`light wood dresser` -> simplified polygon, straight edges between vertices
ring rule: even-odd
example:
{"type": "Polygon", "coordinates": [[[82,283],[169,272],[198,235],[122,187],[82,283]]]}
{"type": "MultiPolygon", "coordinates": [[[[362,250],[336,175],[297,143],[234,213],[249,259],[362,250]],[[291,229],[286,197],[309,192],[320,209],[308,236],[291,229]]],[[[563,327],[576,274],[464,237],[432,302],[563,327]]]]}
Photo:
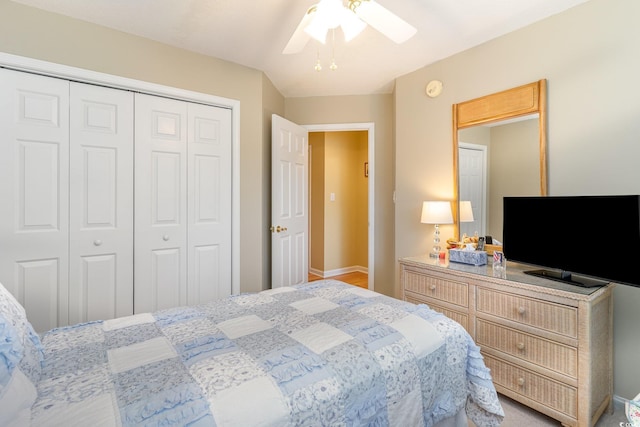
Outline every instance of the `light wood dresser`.
{"type": "Polygon", "coordinates": [[[493,277],[490,260],[488,266],[474,266],[433,259],[426,256],[400,259],[400,281],[404,300],[425,304],[462,324],[481,349],[486,365],[490,368],[494,383],[498,392],[549,416],[568,426],[591,427],[605,410],[612,410],[613,358],[612,284],[597,288],[585,288],[524,274],[525,266],[508,262],[506,278],[493,277]]]}

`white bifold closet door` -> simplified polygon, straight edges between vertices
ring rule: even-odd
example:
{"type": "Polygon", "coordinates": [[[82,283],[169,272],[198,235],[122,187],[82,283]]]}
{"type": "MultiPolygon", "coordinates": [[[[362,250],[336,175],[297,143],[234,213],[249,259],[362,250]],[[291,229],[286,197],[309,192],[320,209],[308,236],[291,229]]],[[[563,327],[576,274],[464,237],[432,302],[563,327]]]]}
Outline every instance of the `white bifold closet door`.
{"type": "Polygon", "coordinates": [[[72,82],[70,89],[70,200],[69,293],[69,324],[129,315],[133,313],[133,179],[134,125],[133,106],[134,96],[132,92],[97,86],[72,82]]]}
{"type": "Polygon", "coordinates": [[[29,319],[39,332],[74,323],[111,318],[182,305],[202,303],[231,294],[231,110],[0,68],[0,281],[25,308],[29,319]]]}
{"type": "Polygon", "coordinates": [[[25,308],[29,319],[36,330],[43,331],[55,326],[68,324],[68,311],[69,201],[69,81],[0,69],[0,281],[19,301],[25,308]]]}
{"type": "Polygon", "coordinates": [[[0,68],[1,129],[0,162],[0,281],[23,305],[32,324],[39,332],[68,324],[133,314],[133,96],[131,92],[95,86],[0,68]]]}
{"type": "Polygon", "coordinates": [[[135,285],[134,309],[136,313],[153,311],[174,306],[200,303],[231,294],[231,114],[230,110],[136,93],[135,108],[136,123],[135,140],[135,285]]]}

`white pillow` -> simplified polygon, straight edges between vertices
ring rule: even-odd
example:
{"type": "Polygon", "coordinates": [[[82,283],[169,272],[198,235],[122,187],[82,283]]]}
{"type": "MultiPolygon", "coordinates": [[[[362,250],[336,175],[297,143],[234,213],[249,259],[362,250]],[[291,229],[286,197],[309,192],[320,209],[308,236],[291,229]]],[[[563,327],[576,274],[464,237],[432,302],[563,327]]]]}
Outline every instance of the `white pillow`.
{"type": "Polygon", "coordinates": [[[24,309],[7,289],[0,284],[0,425],[22,425],[21,420],[30,418],[30,409],[37,396],[36,385],[40,378],[44,353],[40,339],[27,319],[24,309]]]}

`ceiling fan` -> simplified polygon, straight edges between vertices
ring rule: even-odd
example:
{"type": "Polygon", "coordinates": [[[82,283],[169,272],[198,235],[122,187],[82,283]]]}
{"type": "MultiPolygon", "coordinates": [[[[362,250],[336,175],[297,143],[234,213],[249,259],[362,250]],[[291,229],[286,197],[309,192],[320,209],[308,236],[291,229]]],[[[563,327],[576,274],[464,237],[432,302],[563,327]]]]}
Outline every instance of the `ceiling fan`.
{"type": "Polygon", "coordinates": [[[417,29],[373,0],[348,0],[348,5],[344,7],[343,0],[320,0],[320,2],[310,7],[307,11],[284,49],[282,54],[292,54],[300,52],[312,37],[324,44],[328,30],[341,27],[345,37],[345,41],[349,41],[359,34],[365,28],[367,24],[395,42],[399,44],[404,42],[413,36],[417,29]]]}

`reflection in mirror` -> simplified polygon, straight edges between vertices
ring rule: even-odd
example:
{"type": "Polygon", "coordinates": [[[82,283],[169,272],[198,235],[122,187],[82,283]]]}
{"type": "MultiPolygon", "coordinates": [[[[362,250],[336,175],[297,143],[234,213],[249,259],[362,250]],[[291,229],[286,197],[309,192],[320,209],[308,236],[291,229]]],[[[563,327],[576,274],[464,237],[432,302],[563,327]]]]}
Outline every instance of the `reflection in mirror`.
{"type": "Polygon", "coordinates": [[[504,196],[521,195],[538,195],[540,191],[539,178],[538,115],[534,114],[516,119],[500,121],[485,125],[480,125],[462,129],[458,132],[459,180],[459,200],[470,201],[473,213],[473,222],[465,222],[461,211],[460,226],[460,234],[472,236],[476,233],[480,236],[488,235],[502,242],[502,201],[504,196]]]}
{"type": "Polygon", "coordinates": [[[546,195],[547,188],[546,173],[546,80],[540,80],[523,86],[453,105],[454,192],[454,205],[459,208],[454,212],[455,234],[459,240],[463,233],[472,236],[477,232],[479,236],[490,236],[502,241],[502,200],[503,196],[546,195]],[[460,222],[459,202],[471,200],[474,222],[460,222]]]}

